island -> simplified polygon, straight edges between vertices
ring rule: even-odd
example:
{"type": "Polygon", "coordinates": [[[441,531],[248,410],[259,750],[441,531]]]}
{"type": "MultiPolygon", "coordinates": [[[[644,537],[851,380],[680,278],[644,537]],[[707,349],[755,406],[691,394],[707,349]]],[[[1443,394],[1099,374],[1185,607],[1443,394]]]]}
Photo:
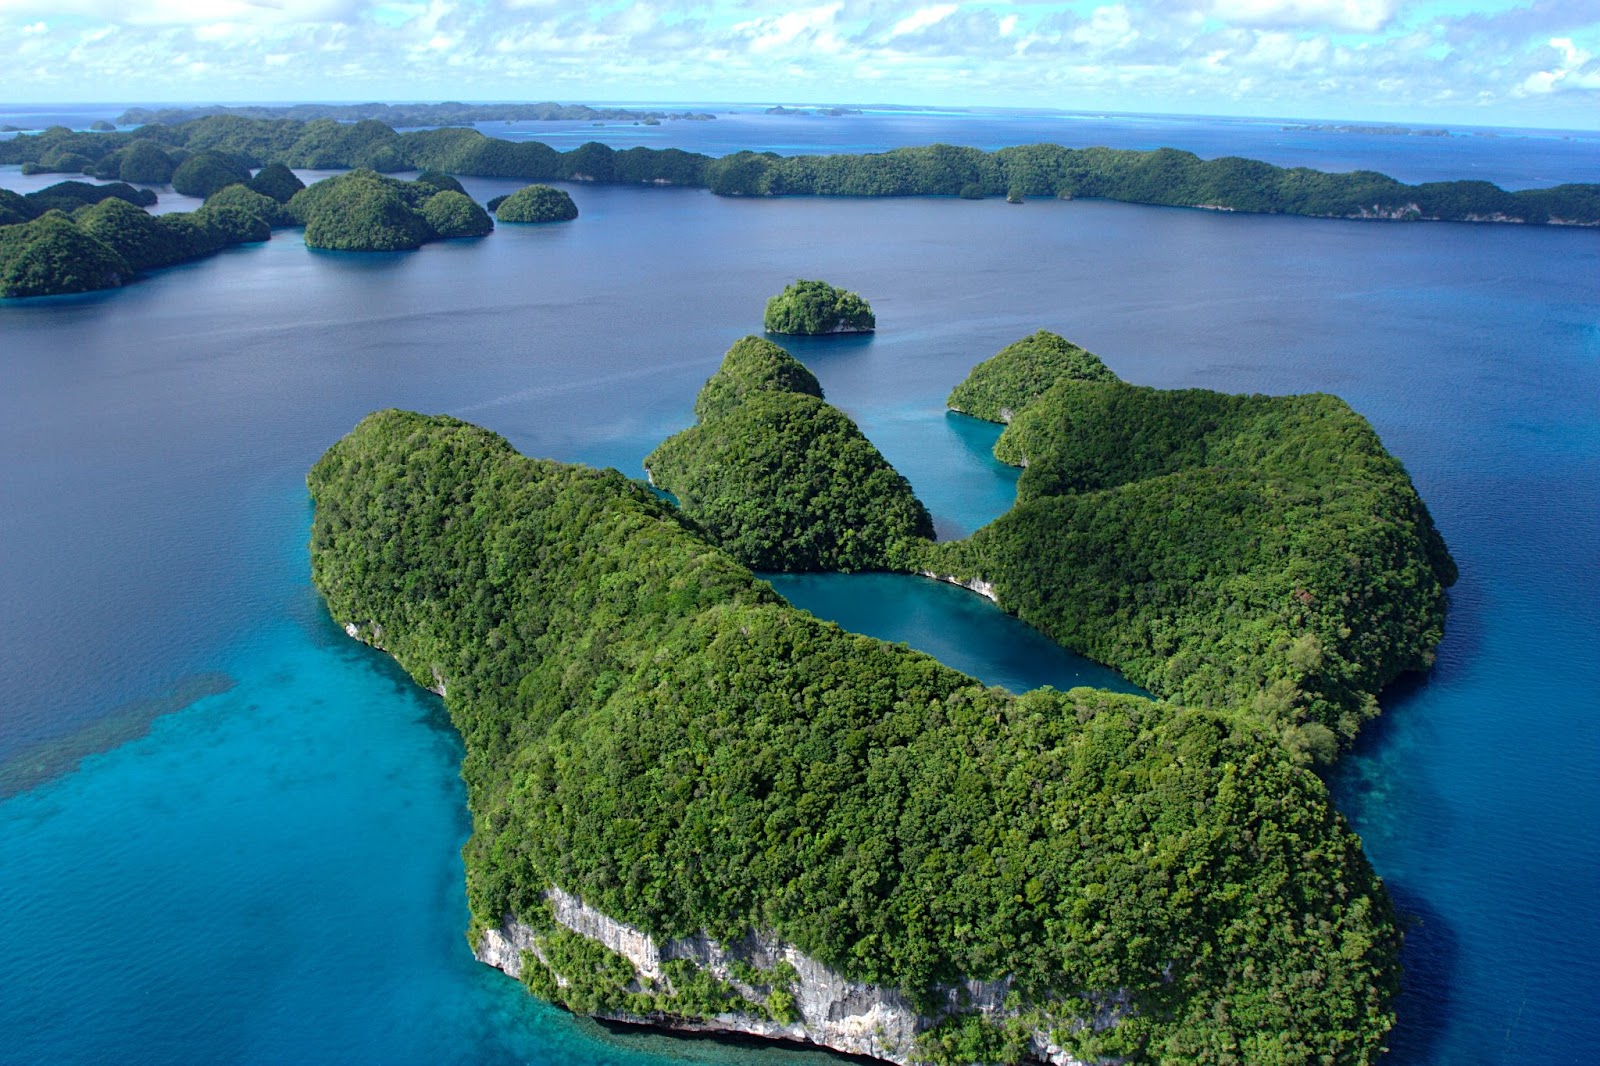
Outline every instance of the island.
{"type": "Polygon", "coordinates": [[[1329,763],[1378,711],[1377,692],[1404,672],[1426,670],[1442,637],[1447,589],[1457,569],[1408,475],[1361,416],[1334,395],[1231,395],[1199,389],[1163,390],[1125,384],[1091,354],[1049,333],[1037,333],[979,365],[950,395],[950,407],[1009,424],[994,447],[996,458],[1023,468],[1014,508],[967,539],[928,547],[919,570],[978,589],[1064,646],[1115,668],[1148,691],[1195,707],[1234,708],[1282,736],[1289,749],[1307,760],[1329,763]]]}
{"type": "Polygon", "coordinates": [[[198,152],[177,169],[196,164],[191,173],[198,190],[222,182],[197,211],[153,216],[140,208],[155,203],[155,193],[122,183],[97,185],[69,180],[24,196],[0,189],[0,297],[21,297],[85,292],[123,285],[141,273],[211,254],[230,245],[268,240],[274,228],[305,225],[308,247],[340,250],[377,251],[407,250],[433,240],[480,237],[493,230],[493,221],[452,176],[428,171],[409,183],[361,169],[306,186],[283,164],[272,164],[242,179],[226,158],[210,159],[198,152]]]}
{"type": "Polygon", "coordinates": [[[26,196],[0,194],[0,274],[0,297],[21,297],[77,293],[121,286],[142,272],[205,256],[231,245],[268,239],[272,227],[291,224],[284,207],[275,200],[237,183],[218,190],[196,211],[153,216],[140,206],[145,196],[154,201],[154,193],[125,186],[97,186],[69,181],[26,196]]]}
{"type": "Polygon", "coordinates": [[[189,156],[173,170],[171,180],[175,193],[204,199],[231,184],[250,182],[251,174],[247,162],[232,154],[206,150],[189,156]]]}
{"type": "Polygon", "coordinates": [[[595,108],[588,105],[547,102],[528,104],[472,104],[447,102],[427,104],[328,104],[262,105],[149,108],[133,107],[118,116],[118,125],[138,126],[147,124],[176,125],[215,115],[232,116],[261,120],[332,120],[342,122],[376,120],[395,128],[461,125],[487,121],[633,121],[658,123],[662,120],[713,120],[715,116],[705,112],[595,108]]]}
{"type": "Polygon", "coordinates": [[[902,646],[854,635],[790,607],[642,483],[616,473],[521,457],[503,438],[456,420],[388,410],[368,417],[311,469],[313,580],[345,632],[391,654],[418,683],[438,692],[461,735],[473,832],[464,850],[473,950],[541,995],[578,1013],[693,1031],[730,1031],[811,1043],[898,1063],[1373,1062],[1393,1019],[1399,937],[1388,896],[1320,781],[1269,731],[1229,709],[1189,708],[1087,689],[1009,695],[902,646]]]}
{"type": "Polygon", "coordinates": [[[958,196],[970,185],[985,196],[1070,199],[1090,198],[1227,211],[1398,221],[1455,221],[1600,226],[1600,185],[1589,183],[1510,192],[1484,181],[1429,182],[1412,186],[1376,172],[1325,173],[1303,167],[1285,168],[1238,157],[1203,158],[1170,147],[1147,151],[1037,144],[990,151],[940,144],[863,154],[781,156],[775,153],[742,151],[718,158],[674,149],[615,149],[592,141],[564,153],[538,141],[503,141],[471,128],[397,129],[371,116],[345,122],[330,118],[250,118],[228,112],[112,133],[89,133],[60,127],[0,140],[0,163],[47,169],[69,165],[98,177],[116,177],[114,155],[137,139],[154,142],[173,152],[224,151],[255,168],[276,161],[294,168],[368,168],[381,172],[435,169],[459,175],[518,179],[702,187],[727,196],[958,196]]]}
{"type": "Polygon", "coordinates": [[[569,221],[578,217],[578,209],[568,192],[543,184],[531,184],[505,197],[498,197],[490,201],[490,207],[499,221],[517,223],[543,223],[569,221]]]}
{"type": "Polygon", "coordinates": [[[823,281],[801,279],[785,287],[783,291],[769,300],[765,309],[763,323],[765,331],[779,334],[806,335],[871,332],[875,330],[875,317],[868,303],[856,293],[838,289],[823,281]]]}
{"type": "Polygon", "coordinates": [[[414,249],[429,241],[462,237],[480,237],[492,231],[493,223],[484,209],[464,195],[458,182],[444,175],[423,175],[412,181],[400,181],[363,168],[322,180],[294,194],[286,207],[295,220],[304,226],[307,247],[343,251],[393,251],[414,249]]]}
{"type": "Polygon", "coordinates": [[[894,470],[848,416],[826,402],[816,378],[784,349],[764,339],[749,335],[733,345],[696,400],[697,425],[664,441],[644,461],[653,483],[674,495],[684,514],[745,567],[767,571],[852,571],[908,568],[912,546],[933,536],[932,519],[903,476],[894,470]]]}

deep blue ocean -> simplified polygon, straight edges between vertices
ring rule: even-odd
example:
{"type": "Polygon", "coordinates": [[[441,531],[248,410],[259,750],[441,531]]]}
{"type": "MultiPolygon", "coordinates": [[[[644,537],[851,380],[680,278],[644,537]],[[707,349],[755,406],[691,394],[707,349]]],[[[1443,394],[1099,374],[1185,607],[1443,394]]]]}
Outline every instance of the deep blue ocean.
{"type": "MultiPolygon", "coordinates": [[[[1593,1063],[1600,1041],[1592,968],[1600,949],[1600,326],[1600,232],[1553,228],[1353,222],[1231,215],[1086,201],[722,200],[700,191],[575,187],[580,219],[390,256],[311,253],[293,230],[109,293],[0,303],[0,940],[0,1063],[821,1064],[827,1056],[610,1033],[540,1004],[469,956],[459,850],[467,832],[458,743],[436,700],[331,624],[308,581],[306,468],[366,412],[389,405],[453,414],[493,428],[529,454],[615,466],[633,476],[655,442],[691,422],[693,395],[735,339],[758,328],[765,299],[795,277],[822,277],[862,292],[878,312],[878,334],[790,345],[927,501],[943,537],[969,533],[1010,505],[1016,476],[989,457],[995,428],[944,412],[943,398],[974,363],[1038,327],[1062,332],[1134,383],[1241,391],[1338,393],[1365,415],[1411,472],[1462,568],[1436,670],[1385,693],[1385,711],[1331,783],[1409,922],[1405,990],[1387,1061],[1405,1065],[1593,1063]]],[[[780,578],[784,595],[851,628],[907,642],[996,685],[1120,684],[963,591],[914,578],[780,578]]],[[[1473,139],[1503,184],[1597,179],[1594,146],[1530,163],[1525,139],[1473,139]]],[[[1416,179],[1451,163],[1412,155],[1457,139],[1322,134],[1360,148],[1351,163],[1416,179]]],[[[1206,143],[1257,156],[1240,120],[1183,120],[1206,143]]],[[[989,147],[1007,136],[968,114],[953,118],[989,147]]],[[[831,120],[759,116],[752,130],[831,120]]],[[[467,180],[480,200],[517,183],[467,180]]],[[[0,187],[36,183],[5,166],[0,187]]]]}

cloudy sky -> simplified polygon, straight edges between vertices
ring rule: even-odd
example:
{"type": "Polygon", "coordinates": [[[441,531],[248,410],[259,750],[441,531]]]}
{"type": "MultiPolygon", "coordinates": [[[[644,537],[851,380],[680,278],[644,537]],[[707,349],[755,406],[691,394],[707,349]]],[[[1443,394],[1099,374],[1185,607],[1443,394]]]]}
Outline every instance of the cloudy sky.
{"type": "Polygon", "coordinates": [[[581,5],[561,0],[0,0],[0,102],[212,102],[334,100],[502,100],[962,104],[1596,129],[1600,124],[1600,0],[1091,0],[1007,4],[892,0],[774,3],[763,0],[689,0],[581,5]]]}

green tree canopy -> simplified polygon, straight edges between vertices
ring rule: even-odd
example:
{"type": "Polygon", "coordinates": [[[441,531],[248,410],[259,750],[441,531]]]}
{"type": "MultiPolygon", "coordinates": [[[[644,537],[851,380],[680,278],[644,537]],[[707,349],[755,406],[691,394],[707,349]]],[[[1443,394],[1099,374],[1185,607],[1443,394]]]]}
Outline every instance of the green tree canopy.
{"type": "Polygon", "coordinates": [[[1116,381],[1117,377],[1094,355],[1051,332],[1041,330],[1007,346],[994,356],[977,365],[947,399],[947,405],[953,410],[993,422],[1009,423],[1014,415],[1060,379],[1116,381]]]}
{"type": "Polygon", "coordinates": [[[270,197],[280,204],[288,204],[295,194],[305,187],[304,182],[288,167],[280,163],[272,163],[260,169],[249,181],[249,188],[256,192],[270,197]]]}
{"type": "Polygon", "coordinates": [[[573,220],[578,217],[578,209],[567,192],[547,185],[536,184],[525,187],[502,200],[495,208],[496,218],[503,222],[522,223],[542,223],[573,220]]]}
{"type": "Polygon", "coordinates": [[[0,227],[0,297],[21,297],[83,292],[122,285],[133,274],[133,267],[111,247],[82,230],[62,211],[52,210],[31,221],[0,227]]]}
{"type": "Polygon", "coordinates": [[[466,190],[458,180],[449,174],[436,170],[424,170],[413,180],[418,184],[431,186],[438,191],[452,191],[466,196],[466,190]]]}
{"type": "Polygon", "coordinates": [[[422,203],[421,212],[428,224],[440,238],[481,237],[493,231],[494,222],[486,211],[462,192],[445,190],[435,194],[422,203]]]}
{"type": "Polygon", "coordinates": [[[351,251],[389,251],[413,249],[437,236],[422,214],[413,208],[411,200],[422,190],[405,188],[409,185],[364,169],[316,182],[294,195],[287,207],[291,214],[306,225],[305,241],[309,247],[351,251]]]}
{"type": "Polygon", "coordinates": [[[117,175],[122,181],[149,184],[165,184],[171,181],[176,168],[171,156],[160,144],[148,139],[137,139],[120,152],[117,175]]]}
{"type": "Polygon", "coordinates": [[[247,184],[250,180],[249,171],[232,155],[211,151],[201,151],[185,159],[174,171],[171,179],[174,190],[180,194],[205,199],[226,186],[235,183],[247,184]]]}
{"type": "Polygon", "coordinates": [[[870,307],[858,294],[835,288],[824,281],[802,279],[793,283],[768,301],[764,315],[764,327],[767,331],[782,334],[812,335],[834,333],[869,332],[875,329],[875,317],[870,307]]]}
{"type": "Polygon", "coordinates": [[[730,412],[752,393],[758,391],[797,393],[823,399],[823,391],[814,374],[784,349],[768,340],[751,335],[743,338],[730,347],[719,369],[705,384],[697,395],[694,411],[698,421],[707,422],[730,412]]]}
{"type": "Polygon", "coordinates": [[[676,496],[685,514],[737,560],[752,568],[783,571],[887,569],[910,558],[911,542],[933,536],[931,518],[904,477],[894,470],[848,416],[825,402],[814,376],[782,349],[760,338],[748,337],[735,344],[695,402],[700,423],[662,443],[645,461],[655,483],[676,496]]]}
{"type": "MultiPolygon", "coordinates": [[[[419,682],[438,687],[467,748],[462,770],[475,830],[464,852],[475,929],[520,915],[549,951],[529,968],[529,984],[578,1009],[656,1010],[695,1018],[721,1009],[716,996],[696,998],[692,963],[666,988],[635,983],[629,966],[553,926],[542,896],[552,884],[660,939],[702,932],[729,943],[753,929],[770,932],[851,978],[901,989],[923,1010],[953,1012],[956,1030],[976,1022],[948,991],[965,977],[1011,981],[1014,1026],[1053,1035],[1077,1054],[1136,1062],[1371,1063],[1391,1021],[1399,938],[1384,891],[1317,777],[1295,766],[1273,737],[1221,716],[1085,689],[1010,697],[904,647],[849,634],[793,609],[685,526],[668,505],[618,474],[520,458],[502,438],[452,420],[385,411],[366,420],[313,467],[312,575],[335,620],[392,653],[419,682]],[[1080,1025],[1085,1014],[1111,996],[1124,1003],[1120,1025],[1101,1033],[1080,1025]]],[[[949,1062],[936,1032],[923,1053],[949,1062]]],[[[784,397],[758,391],[743,406],[784,397]]]]}
{"type": "Polygon", "coordinates": [[[1070,350],[1054,374],[1041,372],[1037,351],[1063,355],[1054,340],[1041,347],[1036,334],[979,367],[951,397],[996,417],[1020,407],[995,447],[996,457],[1024,468],[1014,509],[965,540],[930,548],[923,565],[940,573],[989,582],[1003,606],[1067,647],[1111,665],[1148,690],[1198,706],[1246,708],[1307,754],[1328,755],[1353,738],[1362,720],[1377,712],[1376,693],[1403,671],[1427,668],[1442,634],[1446,586],[1455,580],[1455,566],[1407,474],[1361,417],[1335,396],[1236,396],[1200,390],[1159,390],[1125,385],[1082,350],[1070,350]]]}

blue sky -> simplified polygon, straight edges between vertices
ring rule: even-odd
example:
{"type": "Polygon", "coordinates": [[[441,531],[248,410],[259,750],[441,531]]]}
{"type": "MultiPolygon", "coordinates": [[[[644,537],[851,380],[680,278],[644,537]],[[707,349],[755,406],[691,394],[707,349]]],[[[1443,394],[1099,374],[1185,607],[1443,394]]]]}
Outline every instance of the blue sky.
{"type": "Polygon", "coordinates": [[[1108,0],[1008,4],[913,0],[794,0],[688,0],[580,5],[554,0],[0,0],[0,102],[196,102],[384,100],[692,101],[981,105],[1600,129],[1600,0],[1108,0]]]}

